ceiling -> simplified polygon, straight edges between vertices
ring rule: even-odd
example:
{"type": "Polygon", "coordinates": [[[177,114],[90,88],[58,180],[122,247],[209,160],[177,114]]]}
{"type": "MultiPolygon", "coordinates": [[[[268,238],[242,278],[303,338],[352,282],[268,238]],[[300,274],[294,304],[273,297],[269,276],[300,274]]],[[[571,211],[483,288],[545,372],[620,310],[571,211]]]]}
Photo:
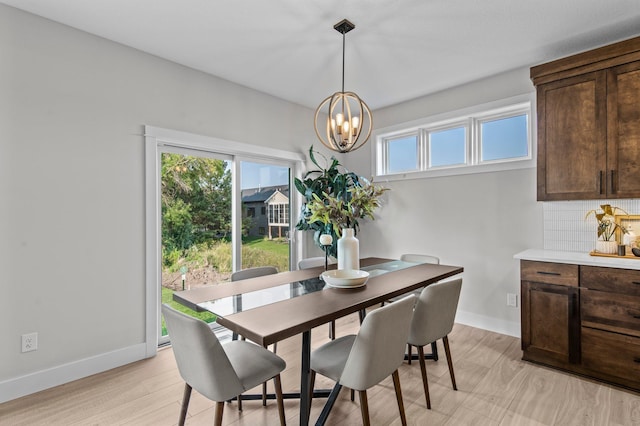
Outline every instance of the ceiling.
{"type": "Polygon", "coordinates": [[[342,37],[332,26],[345,17],[356,25],[356,29],[346,35],[346,63],[345,90],[357,92],[373,110],[516,68],[527,67],[640,34],[640,0],[252,0],[0,0],[6,4],[257,90],[312,108],[341,87],[342,37]]]}

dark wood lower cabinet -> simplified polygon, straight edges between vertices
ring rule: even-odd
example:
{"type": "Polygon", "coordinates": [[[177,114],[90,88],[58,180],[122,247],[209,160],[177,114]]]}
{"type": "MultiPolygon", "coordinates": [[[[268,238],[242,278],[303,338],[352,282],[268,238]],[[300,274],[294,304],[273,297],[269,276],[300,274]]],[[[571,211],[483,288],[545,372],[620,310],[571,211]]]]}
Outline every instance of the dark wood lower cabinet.
{"type": "Polygon", "coordinates": [[[541,283],[522,282],[522,347],[524,354],[524,359],[533,361],[546,362],[556,366],[563,367],[580,362],[580,323],[578,299],[578,289],[574,287],[541,283]]]}
{"type": "Polygon", "coordinates": [[[526,261],[521,263],[521,285],[522,341],[523,359],[572,372],[626,387],[640,392],[640,270],[560,264],[526,261]]]}
{"type": "Polygon", "coordinates": [[[597,378],[616,383],[635,389],[640,389],[640,338],[584,327],[582,327],[582,336],[583,349],[582,358],[582,365],[584,372],[597,378]]]}

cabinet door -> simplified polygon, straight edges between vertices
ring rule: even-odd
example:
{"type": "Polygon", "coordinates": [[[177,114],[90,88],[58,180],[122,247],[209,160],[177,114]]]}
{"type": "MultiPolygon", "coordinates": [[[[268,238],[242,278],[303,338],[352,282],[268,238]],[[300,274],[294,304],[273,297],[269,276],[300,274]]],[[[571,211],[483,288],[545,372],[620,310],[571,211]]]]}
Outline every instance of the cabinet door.
{"type": "Polygon", "coordinates": [[[613,68],[607,72],[607,115],[608,119],[607,132],[607,159],[607,191],[611,194],[610,198],[640,198],[640,61],[613,68]]]}
{"type": "Polygon", "coordinates": [[[578,289],[573,287],[522,281],[522,346],[524,359],[562,367],[566,365],[578,363],[580,359],[580,326],[578,304],[578,289]]]}
{"type": "Polygon", "coordinates": [[[540,85],[537,89],[538,109],[538,156],[537,165],[538,184],[538,200],[563,200],[604,198],[606,189],[606,72],[600,71],[540,85]]]}

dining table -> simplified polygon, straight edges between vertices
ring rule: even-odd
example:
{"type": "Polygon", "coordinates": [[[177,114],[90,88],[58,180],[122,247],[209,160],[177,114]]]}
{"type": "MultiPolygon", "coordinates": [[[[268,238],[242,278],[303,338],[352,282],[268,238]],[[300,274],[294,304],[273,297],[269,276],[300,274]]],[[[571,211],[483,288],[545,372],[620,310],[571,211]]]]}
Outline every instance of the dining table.
{"type": "Polygon", "coordinates": [[[440,264],[417,263],[377,257],[368,257],[360,260],[360,269],[370,273],[365,285],[353,288],[335,288],[324,283],[319,277],[324,270],[323,266],[303,270],[289,271],[243,280],[200,287],[189,290],[174,292],[174,300],[197,311],[208,311],[216,315],[216,322],[234,333],[265,347],[298,334],[302,334],[300,385],[300,393],[291,394],[300,399],[300,425],[308,425],[310,413],[310,374],[311,330],[316,327],[353,313],[360,313],[373,306],[463,272],[463,267],[440,264]]]}

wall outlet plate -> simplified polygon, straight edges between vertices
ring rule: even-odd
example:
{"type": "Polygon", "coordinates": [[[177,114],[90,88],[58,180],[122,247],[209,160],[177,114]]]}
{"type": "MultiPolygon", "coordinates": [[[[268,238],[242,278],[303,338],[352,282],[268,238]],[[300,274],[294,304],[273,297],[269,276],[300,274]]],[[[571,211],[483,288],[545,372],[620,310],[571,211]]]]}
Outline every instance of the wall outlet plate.
{"type": "Polygon", "coordinates": [[[33,351],[37,350],[38,344],[38,334],[39,333],[36,332],[22,335],[22,353],[33,351]]]}
{"type": "Polygon", "coordinates": [[[507,293],[507,306],[512,307],[517,307],[517,294],[511,293],[507,293]]]}

